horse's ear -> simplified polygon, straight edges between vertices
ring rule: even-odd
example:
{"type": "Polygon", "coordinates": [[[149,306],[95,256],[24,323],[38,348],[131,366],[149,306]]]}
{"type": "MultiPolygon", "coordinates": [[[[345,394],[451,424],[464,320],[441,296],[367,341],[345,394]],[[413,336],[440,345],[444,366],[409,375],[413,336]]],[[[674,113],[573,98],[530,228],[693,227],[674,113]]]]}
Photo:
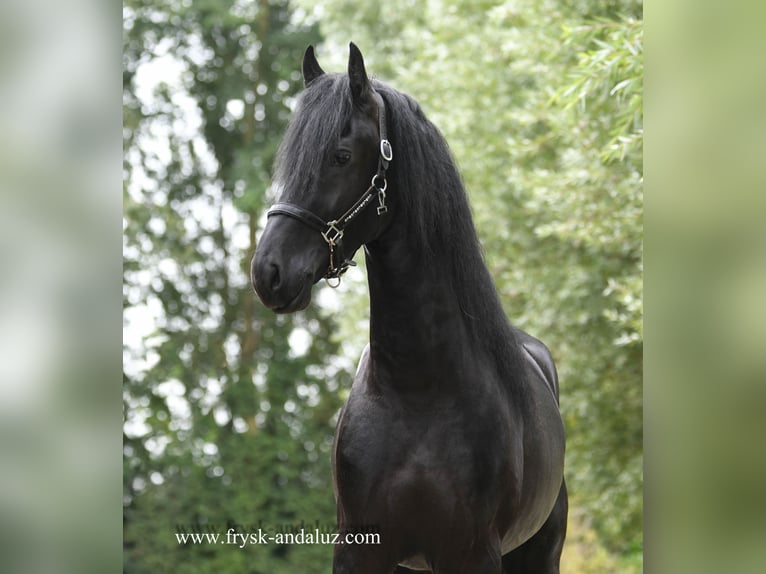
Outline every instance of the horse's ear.
{"type": "Polygon", "coordinates": [[[306,86],[312,81],[325,73],[323,69],[320,66],[316,58],[313,45],[309,45],[305,51],[302,66],[302,70],[304,82],[304,86],[306,86]]]}
{"type": "Polygon", "coordinates": [[[352,41],[350,44],[350,53],[348,65],[348,73],[352,97],[355,104],[362,105],[368,101],[372,88],[365,69],[363,57],[358,47],[352,41]]]}

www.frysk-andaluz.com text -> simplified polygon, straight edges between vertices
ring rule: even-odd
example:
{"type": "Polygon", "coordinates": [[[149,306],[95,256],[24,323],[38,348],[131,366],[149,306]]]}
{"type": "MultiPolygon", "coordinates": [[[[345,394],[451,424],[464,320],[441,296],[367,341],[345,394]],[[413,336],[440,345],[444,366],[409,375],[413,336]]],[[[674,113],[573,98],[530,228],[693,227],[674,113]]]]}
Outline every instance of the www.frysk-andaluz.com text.
{"type": "Polygon", "coordinates": [[[301,528],[296,531],[282,532],[271,532],[267,529],[260,528],[249,532],[238,532],[235,528],[229,527],[224,534],[217,532],[175,532],[177,544],[219,544],[236,545],[240,548],[250,545],[267,545],[271,544],[284,545],[321,544],[325,545],[346,544],[380,544],[380,534],[375,532],[347,532],[343,534],[335,532],[322,532],[319,528],[307,529],[301,528]]]}

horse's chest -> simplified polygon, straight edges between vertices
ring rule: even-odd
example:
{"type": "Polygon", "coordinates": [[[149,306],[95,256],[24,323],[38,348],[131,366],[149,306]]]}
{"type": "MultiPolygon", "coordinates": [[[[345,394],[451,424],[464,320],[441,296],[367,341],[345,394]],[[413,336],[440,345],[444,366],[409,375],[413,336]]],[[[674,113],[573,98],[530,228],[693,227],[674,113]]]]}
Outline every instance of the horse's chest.
{"type": "Polygon", "coordinates": [[[493,484],[508,483],[508,477],[500,476],[510,468],[511,452],[503,452],[502,443],[495,434],[491,456],[486,450],[479,422],[469,425],[461,411],[446,408],[425,412],[394,405],[358,400],[349,403],[339,426],[336,456],[336,479],[341,500],[345,505],[369,511],[372,507],[385,508],[387,513],[418,509],[431,516],[454,513],[456,500],[468,500],[480,490],[487,494],[493,484]]]}

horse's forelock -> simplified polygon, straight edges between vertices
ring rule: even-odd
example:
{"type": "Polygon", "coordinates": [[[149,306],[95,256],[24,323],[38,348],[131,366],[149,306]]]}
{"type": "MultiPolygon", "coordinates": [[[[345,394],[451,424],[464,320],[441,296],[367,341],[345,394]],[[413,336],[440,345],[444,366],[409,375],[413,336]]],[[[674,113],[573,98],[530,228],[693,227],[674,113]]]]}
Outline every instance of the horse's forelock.
{"type": "Polygon", "coordinates": [[[295,199],[313,191],[322,167],[333,152],[336,144],[349,120],[353,108],[346,75],[326,74],[315,79],[301,94],[297,106],[278,151],[275,164],[275,179],[290,199],[295,199]]]}

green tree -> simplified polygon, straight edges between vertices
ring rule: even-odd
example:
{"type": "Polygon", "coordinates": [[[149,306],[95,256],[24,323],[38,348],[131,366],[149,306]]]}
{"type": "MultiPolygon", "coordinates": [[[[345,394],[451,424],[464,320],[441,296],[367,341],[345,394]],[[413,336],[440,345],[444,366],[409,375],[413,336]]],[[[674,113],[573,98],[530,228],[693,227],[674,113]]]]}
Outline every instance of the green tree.
{"type": "Polygon", "coordinates": [[[301,523],[333,525],[334,511],[329,464],[334,418],[340,405],[338,388],[350,384],[349,366],[332,359],[338,352],[329,334],[333,323],[312,310],[290,317],[278,317],[257,303],[249,283],[249,266],[270,181],[270,169],[290,111],[291,100],[302,84],[296,65],[306,44],[319,41],[317,27],[299,22],[286,0],[254,3],[212,0],[198,2],[130,0],[124,4],[124,305],[129,334],[140,328],[140,317],[152,316],[155,327],[125,348],[124,526],[125,572],[319,572],[329,566],[331,547],[315,545],[267,546],[179,545],[174,533],[207,530],[223,532],[230,526],[242,533],[260,525],[273,528],[301,523]]]}

